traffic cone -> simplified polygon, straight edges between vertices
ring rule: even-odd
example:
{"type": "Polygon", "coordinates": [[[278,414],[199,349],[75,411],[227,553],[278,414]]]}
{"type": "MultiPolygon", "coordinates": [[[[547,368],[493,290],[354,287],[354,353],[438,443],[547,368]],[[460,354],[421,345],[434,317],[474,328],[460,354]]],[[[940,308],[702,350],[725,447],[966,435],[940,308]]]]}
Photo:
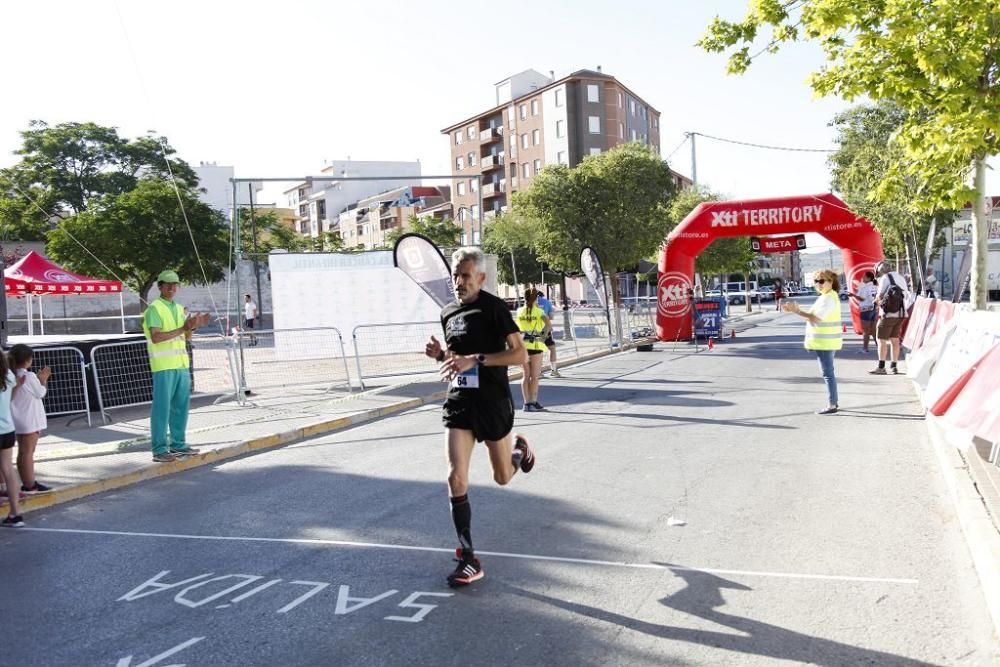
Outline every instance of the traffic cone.
{"type": "Polygon", "coordinates": [[[714,342],[713,340],[710,336],[708,339],[708,345],[707,343],[708,350],[710,350],[714,349],[714,342]]]}

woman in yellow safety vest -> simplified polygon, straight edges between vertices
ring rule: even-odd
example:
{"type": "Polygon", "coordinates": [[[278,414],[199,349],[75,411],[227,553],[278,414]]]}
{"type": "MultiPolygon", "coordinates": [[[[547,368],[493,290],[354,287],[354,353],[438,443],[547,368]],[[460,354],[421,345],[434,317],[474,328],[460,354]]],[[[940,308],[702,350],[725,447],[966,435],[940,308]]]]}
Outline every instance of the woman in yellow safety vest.
{"type": "Polygon", "coordinates": [[[517,311],[515,320],[524,338],[524,345],[528,352],[527,362],[523,366],[522,392],[525,412],[542,411],[546,409],[538,402],[539,385],[542,363],[542,354],[546,349],[545,340],[551,332],[551,324],[543,309],[536,305],[539,292],[531,287],[525,293],[526,305],[517,311]]]}
{"type": "Polygon", "coordinates": [[[838,409],[838,396],[836,379],[834,371],[834,356],[836,351],[842,349],[842,331],[841,306],[838,296],[840,287],[837,274],[829,270],[822,270],[815,274],[814,281],[819,297],[808,310],[802,310],[798,303],[789,301],[782,306],[784,311],[802,316],[807,320],[804,347],[815,352],[819,360],[828,395],[828,406],[816,413],[824,415],[836,413],[838,409]]]}

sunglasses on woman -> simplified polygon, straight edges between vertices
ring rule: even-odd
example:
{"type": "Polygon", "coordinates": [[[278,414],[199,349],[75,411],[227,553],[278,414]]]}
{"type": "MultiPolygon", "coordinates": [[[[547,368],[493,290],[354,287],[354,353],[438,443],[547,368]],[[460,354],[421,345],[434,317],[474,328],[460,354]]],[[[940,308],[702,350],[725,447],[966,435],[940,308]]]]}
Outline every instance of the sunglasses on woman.
{"type": "Polygon", "coordinates": [[[822,284],[830,281],[826,279],[817,279],[813,281],[816,284],[822,284]]]}

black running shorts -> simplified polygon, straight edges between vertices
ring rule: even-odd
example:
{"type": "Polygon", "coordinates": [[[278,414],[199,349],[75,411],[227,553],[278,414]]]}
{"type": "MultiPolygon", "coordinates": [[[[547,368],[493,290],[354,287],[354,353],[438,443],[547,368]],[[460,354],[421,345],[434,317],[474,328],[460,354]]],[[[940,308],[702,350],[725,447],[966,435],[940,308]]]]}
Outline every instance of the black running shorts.
{"type": "Polygon", "coordinates": [[[481,400],[462,398],[449,398],[444,402],[442,419],[444,427],[472,431],[476,441],[499,441],[512,431],[514,422],[514,407],[511,398],[499,400],[481,400]]]}
{"type": "Polygon", "coordinates": [[[10,449],[14,447],[16,443],[16,436],[14,431],[4,434],[0,434],[0,450],[10,449]]]}

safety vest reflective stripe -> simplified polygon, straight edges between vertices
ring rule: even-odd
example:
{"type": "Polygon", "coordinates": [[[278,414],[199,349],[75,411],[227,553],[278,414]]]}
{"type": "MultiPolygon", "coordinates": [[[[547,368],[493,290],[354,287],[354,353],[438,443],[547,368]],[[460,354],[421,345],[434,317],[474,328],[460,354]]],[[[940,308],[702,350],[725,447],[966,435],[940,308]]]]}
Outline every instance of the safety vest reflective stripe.
{"type": "MultiPolygon", "coordinates": [[[[518,310],[516,320],[517,325],[523,334],[527,334],[528,336],[541,338],[542,331],[544,330],[544,311],[536,306],[532,308],[530,316],[525,306],[518,310]]],[[[524,344],[527,350],[538,350],[542,351],[546,349],[544,341],[525,338],[524,344]]]]}
{"type": "Polygon", "coordinates": [[[838,350],[842,348],[842,326],[839,302],[831,291],[818,298],[812,310],[817,310],[824,304],[827,311],[820,323],[814,324],[807,321],[804,345],[806,349],[815,350],[838,350]],[[822,304],[823,298],[832,301],[832,303],[822,304]]]}
{"type": "MultiPolygon", "coordinates": [[[[147,351],[152,372],[189,368],[190,363],[185,344],[185,337],[181,335],[164,342],[158,343],[152,343],[151,333],[147,325],[144,311],[143,316],[143,330],[147,339],[147,351]]],[[[158,299],[149,304],[149,308],[155,309],[161,321],[161,331],[170,331],[175,330],[183,326],[183,320],[178,321],[169,307],[158,299]]],[[[181,310],[181,318],[184,310],[181,310]]]]}

